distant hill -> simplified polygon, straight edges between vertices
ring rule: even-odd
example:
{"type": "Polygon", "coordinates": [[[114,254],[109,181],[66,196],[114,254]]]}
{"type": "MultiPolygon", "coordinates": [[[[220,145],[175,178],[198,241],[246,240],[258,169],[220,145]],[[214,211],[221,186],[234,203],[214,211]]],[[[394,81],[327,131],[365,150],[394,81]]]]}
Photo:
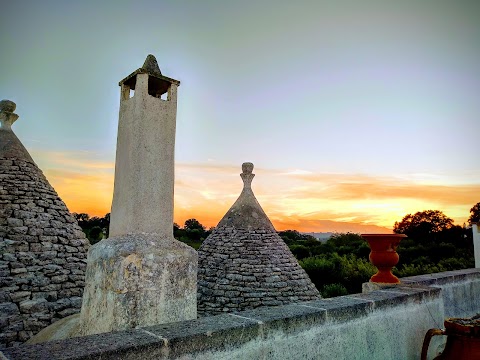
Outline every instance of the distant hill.
{"type": "Polygon", "coordinates": [[[331,232],[324,232],[326,233],[320,232],[302,232],[302,234],[309,235],[313,236],[321,242],[325,242],[330,238],[333,233],[331,232]]]}
{"type": "Polygon", "coordinates": [[[291,229],[297,229],[301,232],[307,234],[317,233],[321,234],[336,233],[344,233],[348,232],[357,233],[379,233],[389,234],[393,233],[392,228],[388,228],[376,225],[349,222],[345,222],[329,220],[318,220],[302,219],[292,223],[280,223],[278,227],[276,223],[274,224],[278,230],[291,229]]]}

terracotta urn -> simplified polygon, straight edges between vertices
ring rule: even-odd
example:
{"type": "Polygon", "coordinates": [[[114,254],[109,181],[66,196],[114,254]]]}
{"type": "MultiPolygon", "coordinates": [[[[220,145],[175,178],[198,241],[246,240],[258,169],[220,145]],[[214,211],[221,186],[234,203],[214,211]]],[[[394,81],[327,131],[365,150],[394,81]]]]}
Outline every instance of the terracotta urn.
{"type": "Polygon", "coordinates": [[[470,318],[447,318],[444,323],[445,329],[430,329],[426,334],[422,348],[421,360],[427,360],[428,348],[432,337],[438,335],[447,335],[447,341],[444,351],[437,357],[433,360],[465,360],[480,359],[480,313],[470,318]]]}
{"type": "Polygon", "coordinates": [[[392,274],[391,269],[399,262],[399,256],[396,251],[397,247],[401,240],[407,236],[403,234],[360,234],[369,244],[371,251],[369,257],[370,261],[379,271],[371,277],[370,282],[381,283],[400,283],[400,280],[392,274]]]}

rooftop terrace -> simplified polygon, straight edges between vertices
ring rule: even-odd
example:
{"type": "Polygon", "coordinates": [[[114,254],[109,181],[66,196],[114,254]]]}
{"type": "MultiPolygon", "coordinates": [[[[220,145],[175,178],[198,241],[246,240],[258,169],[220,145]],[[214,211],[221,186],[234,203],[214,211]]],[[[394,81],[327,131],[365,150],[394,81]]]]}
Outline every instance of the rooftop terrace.
{"type": "MultiPolygon", "coordinates": [[[[468,317],[480,312],[480,269],[467,269],[455,271],[403,278],[401,284],[369,292],[275,307],[264,307],[252,310],[118,332],[101,334],[6,349],[0,355],[1,360],[41,359],[261,359],[419,359],[424,336],[429,328],[442,328],[445,317],[468,317]]],[[[430,346],[429,359],[441,351],[446,337],[435,337],[430,346]]]]}

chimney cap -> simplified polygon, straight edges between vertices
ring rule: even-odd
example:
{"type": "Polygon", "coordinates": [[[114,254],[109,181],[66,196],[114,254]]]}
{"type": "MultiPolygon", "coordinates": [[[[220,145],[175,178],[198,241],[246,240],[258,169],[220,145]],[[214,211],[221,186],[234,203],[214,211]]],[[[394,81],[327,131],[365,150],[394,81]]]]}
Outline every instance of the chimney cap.
{"type": "MultiPolygon", "coordinates": [[[[180,81],[164,76],[162,74],[157,61],[154,55],[149,54],[146,59],[142,67],[136,70],[128,76],[120,81],[119,83],[120,87],[123,83],[133,84],[136,82],[131,79],[136,77],[137,74],[147,74],[152,77],[156,78],[162,81],[172,84],[180,85],[180,81]]],[[[130,87],[134,88],[134,85],[130,87]]]]}

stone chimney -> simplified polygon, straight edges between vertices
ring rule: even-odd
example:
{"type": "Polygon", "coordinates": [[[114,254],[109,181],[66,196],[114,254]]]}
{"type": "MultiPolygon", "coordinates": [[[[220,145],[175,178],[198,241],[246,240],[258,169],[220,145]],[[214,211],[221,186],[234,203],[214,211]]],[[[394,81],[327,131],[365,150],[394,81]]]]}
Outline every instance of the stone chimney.
{"type": "Polygon", "coordinates": [[[144,65],[120,82],[121,94],[116,160],[114,193],[111,213],[110,236],[124,235],[131,233],[155,233],[165,237],[173,237],[173,229],[174,155],[177,105],[177,88],[181,82],[162,75],[154,55],[148,55],[144,65]],[[166,100],[160,99],[165,94],[166,100]]]}
{"type": "Polygon", "coordinates": [[[138,69],[120,82],[121,92],[116,160],[114,193],[111,214],[110,238],[99,242],[89,250],[86,277],[86,283],[80,320],[80,334],[84,335],[185,320],[195,319],[197,315],[196,306],[196,292],[197,254],[194,249],[174,239],[173,234],[174,151],[175,141],[177,90],[180,82],[162,75],[154,56],[149,54],[142,68],[138,69]]]}

